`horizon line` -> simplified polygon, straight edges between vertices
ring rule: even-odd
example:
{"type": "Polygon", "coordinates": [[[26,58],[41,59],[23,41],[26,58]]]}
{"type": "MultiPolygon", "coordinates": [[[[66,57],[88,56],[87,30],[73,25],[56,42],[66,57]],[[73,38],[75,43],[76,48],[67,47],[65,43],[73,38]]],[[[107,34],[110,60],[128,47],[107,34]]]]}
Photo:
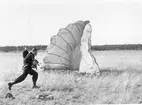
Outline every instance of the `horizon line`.
{"type": "MultiPolygon", "coordinates": [[[[4,45],[4,46],[0,46],[0,47],[10,47],[10,46],[14,46],[14,47],[21,47],[21,46],[48,46],[48,45],[41,44],[41,45],[40,44],[37,44],[37,45],[4,45]]],[[[134,44],[128,44],[128,43],[127,44],[95,44],[95,45],[91,45],[91,46],[104,46],[104,45],[142,45],[142,43],[140,43],[138,44],[138,43],[137,44],[135,43],[134,44]]],[[[49,44],[50,45],[50,44],[49,44]]]]}

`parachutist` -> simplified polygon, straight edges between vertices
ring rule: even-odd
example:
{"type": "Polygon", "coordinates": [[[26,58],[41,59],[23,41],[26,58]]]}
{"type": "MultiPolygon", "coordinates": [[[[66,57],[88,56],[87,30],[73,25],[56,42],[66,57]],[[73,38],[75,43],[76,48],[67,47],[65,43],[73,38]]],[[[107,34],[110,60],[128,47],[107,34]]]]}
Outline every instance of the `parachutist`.
{"type": "Polygon", "coordinates": [[[28,74],[32,75],[33,77],[32,76],[33,84],[33,88],[38,88],[40,87],[36,86],[36,82],[38,78],[38,73],[32,69],[33,62],[35,59],[34,58],[37,54],[37,49],[35,48],[34,47],[30,53],[26,53],[28,52],[26,51],[23,52],[27,52],[22,54],[26,54],[22,57],[24,57],[24,63],[23,70],[23,74],[21,75],[13,82],[8,83],[9,89],[10,91],[11,89],[11,88],[13,85],[21,82],[24,81],[28,74]]]}

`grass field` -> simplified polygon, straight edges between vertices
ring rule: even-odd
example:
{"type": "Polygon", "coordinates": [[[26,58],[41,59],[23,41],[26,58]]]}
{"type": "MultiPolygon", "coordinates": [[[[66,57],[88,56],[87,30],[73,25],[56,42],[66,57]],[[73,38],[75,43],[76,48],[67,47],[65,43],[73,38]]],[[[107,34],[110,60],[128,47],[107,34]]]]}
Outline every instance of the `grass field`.
{"type": "MultiPolygon", "coordinates": [[[[142,103],[142,51],[97,51],[93,52],[101,69],[101,73],[100,77],[95,77],[83,76],[74,72],[66,73],[68,72],[57,72],[59,71],[44,72],[38,68],[39,78],[37,84],[42,88],[38,89],[32,89],[32,85],[31,76],[28,76],[25,81],[19,84],[13,86],[11,92],[16,99],[5,98],[6,94],[9,93],[7,86],[8,82],[13,80],[22,73],[21,66],[22,68],[22,58],[21,53],[0,53],[0,80],[0,105],[5,105],[3,104],[10,105],[83,105],[106,104],[133,104],[142,103]]],[[[42,51],[36,58],[41,62],[43,55],[42,51]]]]}

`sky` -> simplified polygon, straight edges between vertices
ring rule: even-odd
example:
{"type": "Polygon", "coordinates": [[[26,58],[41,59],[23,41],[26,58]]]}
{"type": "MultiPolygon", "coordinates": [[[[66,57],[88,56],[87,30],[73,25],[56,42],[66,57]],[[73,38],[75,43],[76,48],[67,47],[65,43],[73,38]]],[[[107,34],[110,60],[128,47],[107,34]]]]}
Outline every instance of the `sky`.
{"type": "Polygon", "coordinates": [[[92,25],[92,45],[118,44],[142,44],[142,0],[0,0],[0,46],[12,45],[16,46],[21,45],[46,45],[50,44],[50,37],[57,34],[60,28],[65,28],[68,24],[73,23],[79,20],[90,20],[90,24],[92,25]]]}

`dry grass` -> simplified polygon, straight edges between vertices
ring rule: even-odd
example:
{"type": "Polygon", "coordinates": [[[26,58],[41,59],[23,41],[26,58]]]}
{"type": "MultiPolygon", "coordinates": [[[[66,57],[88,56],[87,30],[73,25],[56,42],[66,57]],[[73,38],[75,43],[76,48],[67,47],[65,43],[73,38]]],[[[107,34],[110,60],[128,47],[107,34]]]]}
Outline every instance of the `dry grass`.
{"type": "MultiPolygon", "coordinates": [[[[100,77],[92,76],[93,77],[85,76],[73,72],[71,73],[59,72],[55,71],[47,72],[41,72],[39,73],[39,77],[38,84],[42,87],[39,89],[32,89],[32,84],[30,75],[23,83],[21,83],[16,85],[12,87],[12,93],[15,98],[16,99],[13,99],[5,98],[6,94],[9,92],[7,88],[7,84],[3,85],[0,90],[1,95],[0,98],[0,102],[1,104],[14,105],[83,105],[104,104],[134,104],[141,103],[142,91],[142,73],[137,71],[135,71],[129,68],[129,69],[121,71],[122,70],[114,70],[104,69],[101,71],[101,75],[100,77]],[[48,96],[41,99],[39,96],[48,96]]],[[[17,73],[17,75],[13,73],[10,79],[14,78],[18,75],[17,73]]],[[[9,79],[5,79],[6,83],[9,79]]],[[[7,78],[10,76],[6,77],[7,78]]]]}
{"type": "MultiPolygon", "coordinates": [[[[104,51],[100,52],[94,52],[95,58],[96,56],[97,61],[101,68],[101,76],[99,77],[92,76],[92,77],[85,75],[78,74],[73,72],[69,73],[53,71],[49,73],[50,72],[45,72],[39,71],[39,78],[37,82],[38,85],[41,86],[40,89],[32,89],[32,83],[31,76],[28,76],[25,81],[19,84],[13,86],[11,92],[16,99],[5,98],[6,94],[10,92],[7,87],[7,83],[15,78],[21,74],[22,60],[21,53],[8,53],[0,55],[0,65],[1,63],[0,69],[1,71],[0,80],[4,81],[4,84],[0,88],[0,105],[83,105],[106,104],[133,104],[142,103],[141,96],[142,98],[142,72],[141,74],[142,68],[142,57],[141,55],[142,51],[104,51]]],[[[37,60],[41,61],[43,53],[40,53],[37,60]]]]}

